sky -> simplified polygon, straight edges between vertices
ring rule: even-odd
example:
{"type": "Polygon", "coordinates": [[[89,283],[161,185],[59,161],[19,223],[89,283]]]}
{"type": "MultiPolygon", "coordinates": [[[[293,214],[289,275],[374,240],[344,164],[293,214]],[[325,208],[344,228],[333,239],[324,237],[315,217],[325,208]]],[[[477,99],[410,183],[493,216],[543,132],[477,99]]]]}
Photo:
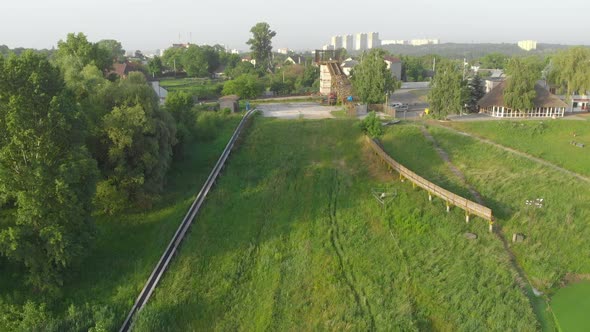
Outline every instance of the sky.
{"type": "Polygon", "coordinates": [[[361,32],[379,32],[381,39],[408,39],[429,38],[440,39],[442,43],[450,42],[463,43],[499,42],[514,43],[519,40],[530,39],[543,43],[578,44],[590,45],[590,0],[433,0],[382,1],[371,0],[355,1],[297,0],[293,1],[249,0],[0,0],[0,43],[10,47],[51,48],[71,32],[84,32],[93,43],[102,39],[115,39],[121,42],[126,50],[142,50],[165,49],[173,43],[188,42],[199,44],[221,44],[244,51],[248,49],[246,42],[250,37],[250,28],[258,22],[267,22],[277,34],[273,41],[274,48],[288,48],[296,50],[312,50],[329,43],[331,36],[361,32]]]}

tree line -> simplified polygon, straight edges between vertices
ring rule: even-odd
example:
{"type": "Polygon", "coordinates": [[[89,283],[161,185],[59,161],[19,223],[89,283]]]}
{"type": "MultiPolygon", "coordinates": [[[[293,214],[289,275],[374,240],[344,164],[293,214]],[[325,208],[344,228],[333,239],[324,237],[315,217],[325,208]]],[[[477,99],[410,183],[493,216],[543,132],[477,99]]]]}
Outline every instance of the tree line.
{"type": "Polygon", "coordinates": [[[106,77],[113,63],[120,60],[123,53],[119,43],[110,41],[95,43],[89,42],[84,34],[71,34],[58,43],[58,47],[51,59],[41,53],[26,51],[19,55],[0,56],[0,208],[9,215],[0,226],[0,253],[7,258],[20,263],[28,270],[27,281],[33,288],[50,293],[58,292],[67,271],[82,260],[91,246],[95,230],[92,218],[92,212],[112,214],[130,207],[148,208],[157,200],[165,185],[166,173],[170,167],[175,151],[179,151],[191,134],[193,99],[184,93],[170,94],[166,106],[160,107],[158,98],[142,73],[132,72],[126,77],[110,80],[106,77]]]}

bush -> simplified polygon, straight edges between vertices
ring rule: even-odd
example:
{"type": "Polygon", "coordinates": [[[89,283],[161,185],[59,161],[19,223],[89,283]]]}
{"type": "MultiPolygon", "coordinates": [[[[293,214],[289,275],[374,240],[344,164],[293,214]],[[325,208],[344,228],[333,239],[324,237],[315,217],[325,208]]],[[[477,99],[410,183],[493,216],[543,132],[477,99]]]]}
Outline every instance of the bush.
{"type": "Polygon", "coordinates": [[[372,138],[377,138],[383,135],[383,131],[382,124],[374,111],[371,111],[360,123],[360,128],[364,133],[372,138]]]}

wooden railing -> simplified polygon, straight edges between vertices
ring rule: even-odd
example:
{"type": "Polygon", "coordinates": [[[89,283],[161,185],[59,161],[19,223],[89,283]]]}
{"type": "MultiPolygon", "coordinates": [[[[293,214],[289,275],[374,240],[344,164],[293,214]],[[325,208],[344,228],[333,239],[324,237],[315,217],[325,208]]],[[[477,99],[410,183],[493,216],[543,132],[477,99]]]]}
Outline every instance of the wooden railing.
{"type": "Polygon", "coordinates": [[[446,202],[447,210],[448,211],[452,205],[463,209],[466,213],[466,221],[469,222],[469,216],[472,215],[478,216],[490,222],[490,230],[494,220],[491,209],[475,202],[469,200],[453,193],[423,178],[396,161],[388,155],[376,141],[368,137],[367,138],[368,142],[375,153],[392,169],[399,173],[401,177],[407,179],[417,186],[425,190],[429,193],[429,199],[432,200],[432,196],[437,196],[446,202]]]}

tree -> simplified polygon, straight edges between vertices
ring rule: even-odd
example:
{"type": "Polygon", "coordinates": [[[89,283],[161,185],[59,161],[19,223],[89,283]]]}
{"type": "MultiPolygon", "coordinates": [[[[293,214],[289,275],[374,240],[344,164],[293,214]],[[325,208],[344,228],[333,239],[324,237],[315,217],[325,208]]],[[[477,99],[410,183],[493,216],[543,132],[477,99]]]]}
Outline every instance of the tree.
{"type": "Polygon", "coordinates": [[[207,77],[217,69],[219,65],[219,54],[213,47],[205,45],[205,46],[190,45],[188,49],[183,53],[182,58],[183,67],[189,76],[203,77],[207,77]]]}
{"type": "Polygon", "coordinates": [[[272,38],[276,36],[276,32],[271,30],[269,24],[264,22],[260,22],[253,26],[250,31],[253,36],[247,42],[251,49],[251,57],[256,60],[256,65],[266,70],[272,71],[272,38]]]}
{"type": "Polygon", "coordinates": [[[480,99],[485,95],[485,87],[483,82],[480,76],[477,74],[469,81],[468,86],[469,94],[469,98],[467,102],[467,107],[470,112],[476,112],[478,108],[477,104],[480,99]]]}
{"type": "Polygon", "coordinates": [[[490,53],[486,55],[480,59],[481,65],[482,68],[489,69],[504,69],[509,59],[509,57],[508,56],[501,53],[493,52],[495,53],[490,53]]]}
{"type": "Polygon", "coordinates": [[[383,133],[383,127],[379,119],[374,111],[371,111],[360,123],[361,129],[364,133],[372,138],[376,138],[380,137],[383,133]]]}
{"type": "Polygon", "coordinates": [[[58,43],[58,50],[55,58],[57,63],[62,70],[80,70],[91,63],[96,66],[102,71],[111,68],[113,61],[109,50],[98,45],[89,42],[83,33],[74,34],[73,32],[67,35],[66,41],[60,40],[58,43]]]}
{"type": "Polygon", "coordinates": [[[416,82],[424,80],[424,76],[425,68],[421,59],[417,57],[411,56],[402,56],[402,77],[405,81],[410,82],[416,82]]]}
{"type": "Polygon", "coordinates": [[[559,85],[562,91],[566,93],[569,98],[577,92],[581,94],[590,91],[590,48],[584,47],[574,47],[560,52],[551,60],[549,77],[552,82],[559,85]]]}
{"type": "Polygon", "coordinates": [[[77,107],[74,98],[67,90],[58,70],[47,61],[45,57],[28,51],[18,57],[12,56],[4,63],[0,58],[0,197],[13,202],[15,207],[15,219],[0,228],[0,253],[12,259],[23,262],[29,271],[28,282],[40,290],[54,290],[62,284],[63,274],[67,268],[79,261],[86,251],[92,235],[91,200],[95,190],[96,164],[84,147],[84,132],[80,111],[77,107]]]}
{"type": "Polygon", "coordinates": [[[194,127],[195,119],[191,110],[194,106],[194,102],[192,97],[188,92],[176,91],[168,94],[165,105],[165,110],[172,115],[176,123],[176,129],[177,127],[176,135],[178,143],[177,147],[181,147],[185,143],[186,143],[191,135],[192,130],[194,127]]]}
{"type": "Polygon", "coordinates": [[[503,99],[506,106],[514,110],[525,111],[533,108],[534,104],[533,101],[536,96],[535,85],[540,76],[540,72],[537,63],[519,58],[512,58],[508,63],[506,70],[509,76],[504,91],[503,99]]]}
{"type": "Polygon", "coordinates": [[[109,39],[107,40],[100,40],[97,44],[99,48],[104,49],[108,53],[111,60],[122,64],[125,60],[125,51],[122,47],[121,43],[116,40],[109,39]]]}
{"type": "Polygon", "coordinates": [[[177,71],[183,70],[182,60],[183,56],[187,49],[182,47],[172,47],[165,50],[162,59],[163,64],[168,68],[177,71]]]}
{"type": "Polygon", "coordinates": [[[152,89],[147,83],[143,74],[134,72],[129,74],[128,79],[122,79],[109,90],[107,96],[112,99],[108,102],[112,107],[102,120],[102,138],[104,155],[97,155],[103,174],[106,179],[100,182],[97,190],[96,203],[105,213],[112,213],[127,206],[126,202],[145,207],[149,207],[163,189],[165,182],[165,176],[171,162],[172,148],[176,141],[176,129],[173,118],[170,114],[159,109],[157,97],[152,89]]]}
{"type": "Polygon", "coordinates": [[[363,55],[359,63],[353,70],[351,74],[351,81],[356,94],[363,103],[376,104],[385,102],[385,95],[394,91],[397,85],[397,83],[391,72],[387,69],[387,65],[384,60],[384,51],[379,49],[374,49],[363,55]]]}
{"type": "Polygon", "coordinates": [[[236,78],[244,74],[258,74],[256,70],[256,69],[252,63],[245,61],[241,61],[234,67],[226,67],[225,73],[227,77],[232,78],[236,78]]]}
{"type": "Polygon", "coordinates": [[[253,74],[244,74],[239,76],[233,80],[228,81],[224,84],[223,91],[222,90],[223,95],[230,95],[235,94],[242,98],[250,99],[258,97],[263,92],[263,87],[260,83],[258,77],[253,74]]]}
{"type": "Polygon", "coordinates": [[[153,58],[148,61],[148,69],[150,73],[151,73],[153,77],[159,76],[161,74],[163,65],[162,64],[161,58],[158,56],[154,56],[153,58]]]}
{"type": "Polygon", "coordinates": [[[437,66],[435,74],[431,84],[431,89],[428,95],[428,98],[433,115],[438,118],[444,118],[451,114],[460,114],[464,108],[467,101],[468,92],[465,83],[462,78],[462,66],[455,61],[446,60],[440,62],[437,66]]]}

